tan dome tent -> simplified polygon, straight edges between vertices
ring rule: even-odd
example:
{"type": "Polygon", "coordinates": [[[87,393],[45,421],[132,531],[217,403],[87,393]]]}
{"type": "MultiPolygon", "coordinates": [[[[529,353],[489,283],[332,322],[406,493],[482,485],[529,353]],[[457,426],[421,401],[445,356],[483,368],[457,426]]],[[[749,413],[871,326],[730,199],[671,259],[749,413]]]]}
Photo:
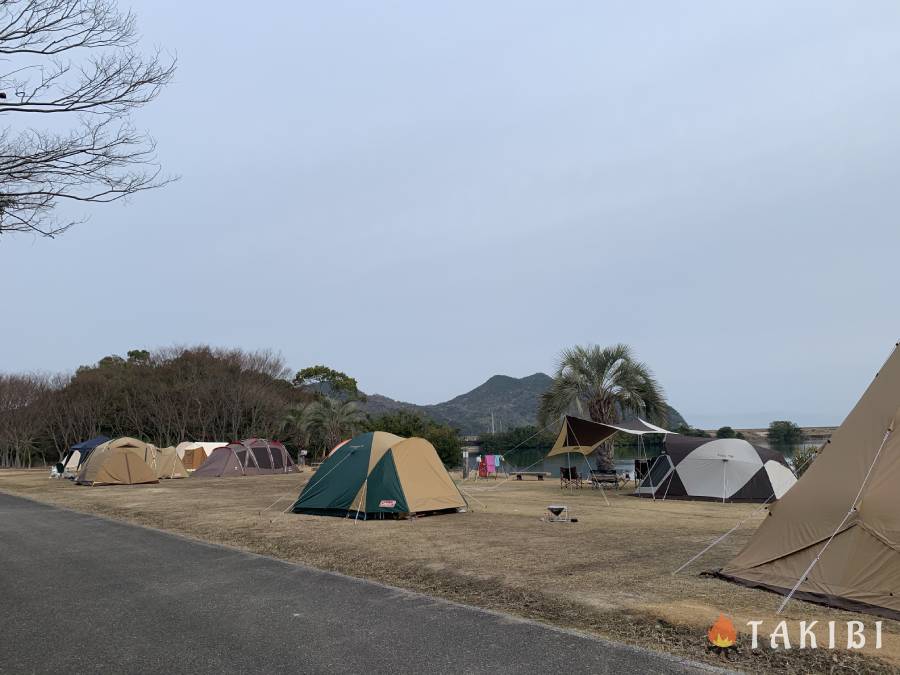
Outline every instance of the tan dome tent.
{"type": "Polygon", "coordinates": [[[215,449],[206,461],[192,473],[193,477],[224,477],[297,472],[297,467],[282,443],[265,439],[251,438],[215,449]]]}
{"type": "Polygon", "coordinates": [[[227,442],[192,442],[189,441],[180,443],[176,447],[176,451],[187,471],[193,471],[200,467],[212,453],[217,448],[226,446],[227,442]]]}
{"type": "Polygon", "coordinates": [[[170,446],[166,448],[158,449],[156,455],[154,466],[158,478],[172,479],[179,478],[188,478],[188,473],[180,458],[178,456],[175,447],[170,446]]]}
{"type": "Polygon", "coordinates": [[[896,349],[848,416],[795,485],[776,503],[742,552],[720,571],[721,576],[742,584],[788,594],[796,587],[795,598],[900,619],[900,434],[900,350],[896,349]]]}
{"type": "Polygon", "coordinates": [[[76,483],[86,485],[126,485],[158,482],[155,466],[156,452],[155,446],[129,437],[122,437],[102,444],[96,447],[82,466],[76,478],[76,483]]]}
{"type": "Polygon", "coordinates": [[[428,441],[420,438],[405,439],[385,432],[370,432],[356,437],[339,447],[320,466],[291,509],[295,513],[330,515],[347,515],[364,519],[391,517],[403,517],[418,514],[462,511],[466,506],[466,502],[448,474],[434,448],[428,441]]]}
{"type": "Polygon", "coordinates": [[[79,468],[87,459],[92,451],[98,446],[110,440],[108,437],[102,435],[78,443],[70,447],[63,459],[64,469],[64,474],[68,477],[74,477],[77,473],[79,468]]]}

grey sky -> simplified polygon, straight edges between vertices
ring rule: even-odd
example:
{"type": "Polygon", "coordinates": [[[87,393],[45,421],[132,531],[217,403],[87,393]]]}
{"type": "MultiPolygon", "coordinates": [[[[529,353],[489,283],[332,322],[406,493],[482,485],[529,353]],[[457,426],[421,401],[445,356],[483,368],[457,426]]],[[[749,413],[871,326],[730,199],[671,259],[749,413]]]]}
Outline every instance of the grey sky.
{"type": "Polygon", "coordinates": [[[321,362],[352,373],[365,390],[420,403],[443,401],[498,373],[550,372],[560,348],[578,343],[628,342],[654,369],[676,407],[695,425],[764,424],[777,417],[814,425],[840,422],[900,335],[897,311],[900,186],[900,5],[894,2],[754,2],[264,3],[146,1],[133,4],[147,42],[178,51],[178,80],[137,119],[157,137],[165,168],[183,175],[180,183],[121,205],[92,208],[90,222],[53,241],[11,236],[0,243],[4,328],[0,336],[0,370],[66,370],[130,348],[202,343],[279,350],[294,368],[321,362]]]}

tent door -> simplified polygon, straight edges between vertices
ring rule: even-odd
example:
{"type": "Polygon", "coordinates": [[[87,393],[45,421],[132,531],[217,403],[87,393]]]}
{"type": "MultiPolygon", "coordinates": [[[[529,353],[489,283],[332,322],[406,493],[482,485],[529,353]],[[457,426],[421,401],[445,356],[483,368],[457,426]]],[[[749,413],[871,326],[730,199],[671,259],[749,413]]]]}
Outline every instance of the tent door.
{"type": "Polygon", "coordinates": [[[670,455],[664,454],[657,457],[635,492],[637,494],[650,495],[654,495],[660,486],[665,485],[674,470],[674,467],[670,455]]]}

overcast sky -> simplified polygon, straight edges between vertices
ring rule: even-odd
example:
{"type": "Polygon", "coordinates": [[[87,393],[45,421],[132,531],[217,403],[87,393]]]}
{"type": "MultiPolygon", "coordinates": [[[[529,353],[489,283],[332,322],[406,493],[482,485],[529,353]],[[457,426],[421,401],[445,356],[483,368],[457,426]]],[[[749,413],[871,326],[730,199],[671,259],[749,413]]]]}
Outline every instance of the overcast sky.
{"type": "Polygon", "coordinates": [[[181,182],[127,203],[76,210],[91,220],[53,241],[18,235],[0,240],[0,370],[68,370],[132,348],[202,343],[279,350],[293,369],[321,362],[356,376],[364,390],[418,403],[440,402],[472,388],[496,372],[517,376],[552,370],[560,348],[580,343],[627,342],[655,370],[674,406],[696,425],[762,425],[781,417],[807,425],[840,423],[900,336],[897,301],[900,277],[900,4],[893,2],[533,2],[232,2],[148,0],[133,4],[148,46],[160,45],[179,54],[177,81],[136,119],[157,137],[162,162],[181,182]]]}

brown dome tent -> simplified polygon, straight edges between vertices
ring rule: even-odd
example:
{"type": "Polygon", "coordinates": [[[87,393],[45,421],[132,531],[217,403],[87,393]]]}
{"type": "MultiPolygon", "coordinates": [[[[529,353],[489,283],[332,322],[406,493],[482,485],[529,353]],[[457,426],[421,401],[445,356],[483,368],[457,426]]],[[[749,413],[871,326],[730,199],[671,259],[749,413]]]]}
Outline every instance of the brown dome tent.
{"type": "Polygon", "coordinates": [[[121,437],[97,446],[82,466],[76,478],[76,483],[84,485],[127,485],[159,482],[155,468],[157,449],[153,445],[128,437],[121,437]]]}
{"type": "Polygon", "coordinates": [[[206,461],[192,473],[194,477],[219,477],[274,474],[297,472],[297,468],[283,444],[279,442],[256,438],[235,442],[215,449],[206,461]]]}
{"type": "Polygon", "coordinates": [[[863,396],[799,480],[781,500],[770,507],[770,512],[743,550],[719,572],[721,576],[741,584],[787,594],[796,589],[795,598],[900,619],[900,492],[897,487],[900,482],[900,349],[896,348],[863,396]]]}

